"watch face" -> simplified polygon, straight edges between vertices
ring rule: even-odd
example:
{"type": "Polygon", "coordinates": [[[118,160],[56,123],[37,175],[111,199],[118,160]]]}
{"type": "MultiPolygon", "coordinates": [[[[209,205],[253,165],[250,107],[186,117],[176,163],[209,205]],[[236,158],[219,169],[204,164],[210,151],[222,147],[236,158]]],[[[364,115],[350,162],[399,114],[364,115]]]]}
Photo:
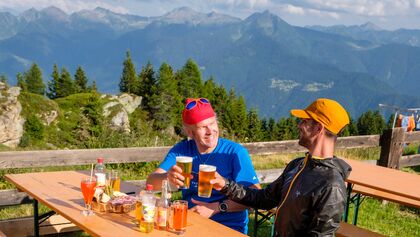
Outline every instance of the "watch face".
{"type": "Polygon", "coordinates": [[[220,212],[224,213],[227,212],[228,206],[227,204],[222,202],[222,203],[219,204],[219,208],[220,212]]]}

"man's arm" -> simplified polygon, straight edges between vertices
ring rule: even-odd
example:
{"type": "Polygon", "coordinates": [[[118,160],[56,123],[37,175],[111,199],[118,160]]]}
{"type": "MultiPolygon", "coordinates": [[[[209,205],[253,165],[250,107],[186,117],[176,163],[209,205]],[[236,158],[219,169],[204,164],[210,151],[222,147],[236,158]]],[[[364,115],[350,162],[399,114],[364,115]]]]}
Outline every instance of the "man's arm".
{"type": "Polygon", "coordinates": [[[165,170],[161,168],[157,168],[156,170],[147,177],[146,183],[149,184],[153,185],[154,190],[159,190],[161,189],[162,181],[163,180],[168,178],[168,174],[165,170]]]}
{"type": "MultiPolygon", "coordinates": [[[[192,199],[192,202],[197,205],[190,209],[200,214],[202,216],[209,218],[216,214],[220,212],[219,209],[219,202],[208,203],[199,201],[192,199]]],[[[225,203],[227,203],[228,207],[227,212],[236,212],[245,210],[249,208],[249,207],[238,203],[231,200],[226,200],[225,203]]],[[[261,185],[259,184],[255,184],[248,187],[250,188],[257,189],[261,189],[261,185]]]]}

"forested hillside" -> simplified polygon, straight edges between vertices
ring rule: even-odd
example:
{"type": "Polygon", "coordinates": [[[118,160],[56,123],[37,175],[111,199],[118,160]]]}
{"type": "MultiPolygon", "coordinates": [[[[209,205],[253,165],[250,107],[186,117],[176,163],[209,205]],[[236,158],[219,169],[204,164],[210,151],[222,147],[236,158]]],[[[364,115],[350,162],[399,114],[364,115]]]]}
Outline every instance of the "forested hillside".
{"type": "MultiPolygon", "coordinates": [[[[78,67],[73,76],[65,66],[52,65],[52,72],[48,79],[47,85],[44,84],[44,75],[35,62],[27,71],[18,74],[18,85],[17,99],[22,108],[12,116],[8,115],[6,110],[0,114],[0,121],[6,122],[5,118],[18,117],[16,127],[22,122],[22,132],[18,138],[17,147],[28,149],[95,148],[141,146],[159,146],[170,145],[182,138],[181,112],[187,97],[204,97],[210,100],[218,116],[221,135],[240,142],[268,141],[297,139],[298,133],[297,127],[298,121],[294,117],[272,118],[261,118],[258,114],[258,110],[247,106],[243,97],[236,94],[234,89],[227,89],[215,83],[213,77],[203,80],[197,64],[191,59],[187,60],[181,69],[175,71],[170,64],[164,63],[156,69],[150,62],[138,70],[131,58],[130,52],[126,52],[126,59],[122,62],[123,68],[120,78],[119,89],[121,94],[117,96],[103,95],[96,91],[95,81],[90,82],[82,67],[78,67]]],[[[379,133],[387,126],[379,111],[367,111],[349,125],[342,135],[373,134],[379,133]]],[[[4,109],[7,105],[7,101],[13,101],[11,89],[17,90],[8,86],[4,78],[1,89],[4,100],[0,101],[4,109]]],[[[12,147],[6,140],[0,138],[0,143],[12,147]]]]}

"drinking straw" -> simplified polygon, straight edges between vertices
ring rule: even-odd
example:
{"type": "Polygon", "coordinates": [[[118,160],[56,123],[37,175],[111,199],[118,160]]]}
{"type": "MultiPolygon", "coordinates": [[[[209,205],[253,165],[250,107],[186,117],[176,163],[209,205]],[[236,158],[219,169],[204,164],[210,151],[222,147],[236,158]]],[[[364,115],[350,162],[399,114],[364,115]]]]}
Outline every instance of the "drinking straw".
{"type": "Polygon", "coordinates": [[[94,165],[95,164],[91,164],[91,169],[90,178],[90,182],[92,182],[93,171],[94,165]]]}

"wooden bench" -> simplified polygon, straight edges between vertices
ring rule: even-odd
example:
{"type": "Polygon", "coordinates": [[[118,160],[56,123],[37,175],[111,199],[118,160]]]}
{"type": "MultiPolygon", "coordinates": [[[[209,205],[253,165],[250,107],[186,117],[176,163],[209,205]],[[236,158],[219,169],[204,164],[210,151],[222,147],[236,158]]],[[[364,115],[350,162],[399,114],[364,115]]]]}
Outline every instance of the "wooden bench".
{"type": "Polygon", "coordinates": [[[374,189],[359,185],[354,185],[352,189],[353,192],[362,194],[363,195],[372,197],[377,198],[383,200],[387,200],[393,202],[394,202],[408,206],[413,207],[419,208],[420,206],[420,201],[408,198],[382,191],[374,189]]]}
{"type": "MultiPolygon", "coordinates": [[[[8,235],[0,235],[0,237],[7,236],[33,236],[34,230],[34,221],[33,217],[26,217],[22,218],[12,219],[0,221],[0,228],[3,232],[8,235]]],[[[79,228],[60,215],[54,215],[40,225],[40,235],[56,235],[61,233],[65,233],[77,231],[80,231],[80,228],[79,228]]]]}
{"type": "Polygon", "coordinates": [[[385,236],[359,227],[348,223],[342,222],[341,221],[340,226],[336,233],[336,237],[382,237],[385,236]]]}

